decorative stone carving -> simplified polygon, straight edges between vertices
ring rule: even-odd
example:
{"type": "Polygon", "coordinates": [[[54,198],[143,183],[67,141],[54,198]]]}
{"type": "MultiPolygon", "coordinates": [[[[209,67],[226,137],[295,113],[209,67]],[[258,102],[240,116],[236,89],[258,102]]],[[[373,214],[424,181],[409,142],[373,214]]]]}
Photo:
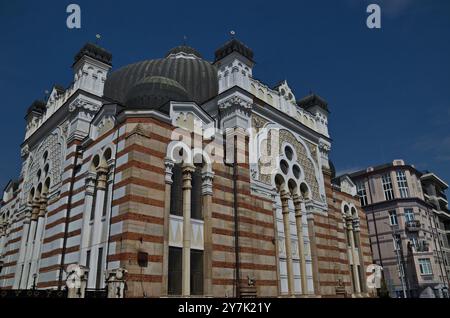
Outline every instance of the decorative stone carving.
{"type": "Polygon", "coordinates": [[[164,162],[165,166],[165,183],[167,184],[171,184],[173,183],[172,176],[173,175],[172,170],[174,166],[174,161],[173,161],[170,159],[166,158],[164,162]]]}
{"type": "Polygon", "coordinates": [[[80,98],[76,98],[69,106],[69,112],[72,112],[79,108],[90,111],[97,111],[100,109],[100,105],[95,104],[87,100],[80,98]]]}
{"type": "Polygon", "coordinates": [[[21,156],[24,160],[25,159],[28,157],[29,153],[30,153],[28,144],[24,145],[21,149],[21,156]]]}
{"type": "Polygon", "coordinates": [[[126,276],[128,272],[127,270],[122,268],[117,269],[109,270],[105,273],[106,278],[107,290],[107,298],[124,298],[124,292],[126,289],[126,276]]]}
{"type": "Polygon", "coordinates": [[[320,138],[319,144],[319,148],[322,164],[322,166],[328,169],[329,169],[329,162],[328,155],[331,149],[331,143],[328,142],[328,141],[321,139],[320,138]]]}
{"type": "Polygon", "coordinates": [[[265,126],[268,122],[268,121],[261,117],[257,115],[253,114],[252,115],[252,128],[256,130],[256,132],[260,132],[258,131],[265,126]]]}
{"type": "Polygon", "coordinates": [[[222,117],[226,117],[232,114],[236,113],[249,116],[252,108],[252,102],[249,100],[243,98],[243,97],[237,95],[233,95],[221,101],[220,101],[218,105],[219,109],[222,113],[222,117]]]}
{"type": "Polygon", "coordinates": [[[202,195],[211,195],[213,194],[213,190],[212,190],[214,174],[215,173],[211,172],[207,171],[207,172],[202,173],[202,195]]]}
{"type": "MultiPolygon", "coordinates": [[[[308,149],[300,142],[296,138],[290,131],[283,129],[278,131],[279,137],[279,145],[278,154],[283,153],[283,143],[286,142],[292,145],[295,149],[297,156],[298,163],[302,166],[305,176],[305,182],[309,185],[313,200],[325,202],[325,197],[320,195],[319,176],[316,176],[316,170],[312,160],[308,155],[308,149]]],[[[278,155],[271,152],[271,142],[262,142],[261,153],[269,153],[273,156],[278,155]]],[[[268,184],[271,184],[273,175],[260,173],[259,177],[261,182],[268,184]]],[[[271,140],[272,136],[272,130],[269,131],[267,140],[271,140]]],[[[259,160],[259,171],[262,171],[262,164],[259,160]]]]}
{"type": "Polygon", "coordinates": [[[26,174],[23,189],[24,196],[22,198],[22,203],[26,202],[28,194],[33,186],[36,186],[40,183],[45,182],[42,175],[40,180],[37,180],[37,172],[39,169],[44,170],[44,165],[48,164],[50,169],[48,172],[48,176],[50,177],[52,186],[57,185],[61,180],[62,168],[61,168],[63,157],[63,152],[60,135],[56,131],[44,139],[37,149],[30,153],[30,160],[26,174]],[[48,156],[46,162],[43,161],[43,154],[47,151],[48,156]]]}
{"type": "Polygon", "coordinates": [[[139,123],[127,134],[126,139],[127,139],[135,135],[138,135],[143,137],[150,138],[150,133],[139,123]]]}
{"type": "Polygon", "coordinates": [[[82,265],[74,264],[70,264],[66,269],[67,276],[66,280],[66,284],[68,291],[68,298],[85,298],[85,291],[87,284],[87,279],[88,269],[82,265]]]}

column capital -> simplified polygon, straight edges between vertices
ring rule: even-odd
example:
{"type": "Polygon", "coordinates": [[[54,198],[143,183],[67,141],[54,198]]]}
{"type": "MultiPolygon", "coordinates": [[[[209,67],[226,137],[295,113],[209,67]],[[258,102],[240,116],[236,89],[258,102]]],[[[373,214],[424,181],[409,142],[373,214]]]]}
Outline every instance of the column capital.
{"type": "Polygon", "coordinates": [[[207,171],[202,173],[202,195],[212,195],[213,193],[212,188],[214,176],[215,175],[214,172],[210,171],[207,171]]]}
{"type": "Polygon", "coordinates": [[[195,170],[195,166],[193,164],[189,163],[184,163],[182,164],[182,168],[183,176],[185,173],[189,173],[189,174],[194,172],[195,170]]]}
{"type": "Polygon", "coordinates": [[[291,197],[289,192],[285,190],[281,190],[280,195],[280,197],[282,205],[282,213],[285,214],[289,213],[289,200],[291,197]]]}
{"type": "Polygon", "coordinates": [[[97,168],[97,188],[100,190],[105,190],[106,187],[107,177],[109,169],[108,169],[104,167],[101,167],[97,168]]]}
{"type": "Polygon", "coordinates": [[[192,174],[195,170],[195,166],[191,164],[183,164],[182,168],[183,182],[183,190],[190,189],[192,188],[191,179],[192,181],[192,174]]]}
{"type": "Polygon", "coordinates": [[[345,217],[345,221],[347,230],[353,230],[353,219],[350,217],[345,217]]]}
{"type": "Polygon", "coordinates": [[[168,158],[165,158],[164,162],[165,168],[165,183],[168,184],[172,184],[173,182],[172,177],[173,173],[172,171],[175,164],[175,163],[172,159],[168,158]]]}
{"type": "Polygon", "coordinates": [[[293,199],[294,206],[295,210],[295,216],[297,217],[301,217],[302,215],[302,209],[301,204],[303,201],[300,195],[296,194],[294,194],[293,199]]]}
{"type": "Polygon", "coordinates": [[[40,202],[38,218],[40,217],[44,217],[46,213],[47,203],[47,199],[45,198],[41,198],[40,202]]]}

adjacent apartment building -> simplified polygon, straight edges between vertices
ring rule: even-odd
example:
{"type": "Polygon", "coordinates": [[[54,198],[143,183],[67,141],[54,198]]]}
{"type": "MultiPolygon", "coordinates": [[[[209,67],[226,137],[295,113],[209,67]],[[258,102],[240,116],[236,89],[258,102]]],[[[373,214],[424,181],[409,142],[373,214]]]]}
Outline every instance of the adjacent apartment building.
{"type": "Polygon", "coordinates": [[[446,183],[433,174],[420,172],[414,166],[406,164],[403,160],[395,160],[391,163],[368,168],[349,175],[356,185],[361,204],[366,213],[370,237],[370,241],[374,262],[384,267],[383,276],[391,297],[448,297],[449,274],[448,269],[448,219],[449,213],[446,199],[443,192],[447,187],[446,183]]]}

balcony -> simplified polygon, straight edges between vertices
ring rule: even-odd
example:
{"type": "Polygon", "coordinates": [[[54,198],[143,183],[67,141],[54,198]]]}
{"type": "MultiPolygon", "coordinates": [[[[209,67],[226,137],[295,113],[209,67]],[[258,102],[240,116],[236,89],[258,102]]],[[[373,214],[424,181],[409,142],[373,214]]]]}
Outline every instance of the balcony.
{"type": "Polygon", "coordinates": [[[420,221],[416,220],[410,220],[412,221],[407,221],[405,225],[406,225],[406,229],[410,232],[416,232],[420,230],[421,229],[421,225],[420,221]]]}
{"type": "Polygon", "coordinates": [[[429,247],[429,243],[426,241],[421,241],[414,245],[413,246],[414,252],[429,252],[430,248],[429,247]]]}

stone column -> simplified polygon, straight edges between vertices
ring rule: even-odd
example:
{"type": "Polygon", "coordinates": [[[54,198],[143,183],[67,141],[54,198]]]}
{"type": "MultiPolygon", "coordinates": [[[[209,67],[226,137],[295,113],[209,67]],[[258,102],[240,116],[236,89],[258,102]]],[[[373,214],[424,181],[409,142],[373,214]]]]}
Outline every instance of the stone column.
{"type": "Polygon", "coordinates": [[[3,221],[0,225],[0,259],[2,258],[4,246],[5,246],[6,236],[6,223],[4,222],[3,221]]]}
{"type": "Polygon", "coordinates": [[[288,295],[293,297],[294,293],[294,287],[293,264],[292,256],[291,239],[290,229],[289,210],[289,202],[290,196],[288,192],[282,189],[281,195],[282,211],[284,228],[285,240],[285,246],[286,262],[288,278],[288,295]]]}
{"type": "Polygon", "coordinates": [[[97,174],[94,172],[90,172],[86,180],[86,184],[85,201],[84,208],[82,229],[81,238],[80,255],[80,259],[79,264],[89,267],[91,265],[86,263],[86,254],[89,247],[89,243],[91,231],[90,224],[90,218],[93,207],[93,198],[95,190],[95,186],[97,174]]]}
{"type": "Polygon", "coordinates": [[[214,172],[203,172],[202,177],[203,214],[204,226],[204,267],[204,295],[207,297],[213,297],[212,282],[212,254],[213,250],[212,245],[213,245],[212,238],[212,194],[213,196],[212,184],[214,176],[214,172]]]}
{"type": "Polygon", "coordinates": [[[353,271],[354,281],[356,292],[359,295],[361,292],[359,277],[357,269],[356,258],[357,260],[355,249],[353,230],[353,220],[351,217],[347,217],[346,220],[346,228],[348,235],[350,246],[353,265],[353,271]]]}
{"type": "Polygon", "coordinates": [[[37,220],[39,213],[39,209],[40,205],[38,201],[35,201],[33,204],[29,233],[27,241],[25,256],[22,277],[20,284],[20,289],[26,289],[28,285],[28,280],[30,268],[30,264],[32,257],[33,250],[36,231],[37,220]]]}
{"type": "Polygon", "coordinates": [[[354,219],[353,222],[353,230],[355,239],[358,243],[358,253],[360,266],[360,270],[362,278],[361,277],[360,285],[361,293],[367,293],[366,280],[366,275],[363,251],[361,244],[360,234],[360,230],[359,219],[354,219]]]}
{"type": "Polygon", "coordinates": [[[40,257],[41,243],[44,230],[45,214],[46,214],[47,200],[43,198],[40,202],[39,208],[39,212],[37,218],[37,223],[36,234],[34,242],[34,246],[32,256],[30,272],[28,278],[28,284],[27,288],[30,289],[33,287],[33,275],[38,273],[37,272],[38,261],[40,257]]]}
{"type": "Polygon", "coordinates": [[[171,188],[173,181],[172,177],[173,173],[172,170],[175,163],[171,159],[165,158],[165,178],[164,215],[163,240],[164,240],[163,251],[163,261],[162,268],[163,274],[162,279],[161,296],[168,296],[168,270],[169,248],[170,219],[171,188]]]}
{"type": "Polygon", "coordinates": [[[302,289],[302,294],[308,294],[307,282],[306,265],[306,254],[304,250],[303,224],[302,219],[302,206],[301,208],[302,201],[299,195],[295,195],[294,198],[295,213],[297,233],[298,239],[298,249],[300,260],[301,285],[302,289]]]}
{"type": "Polygon", "coordinates": [[[25,218],[23,222],[23,227],[20,247],[18,260],[16,268],[14,280],[13,289],[19,289],[20,287],[20,282],[22,274],[22,266],[24,262],[26,252],[26,248],[27,240],[29,235],[29,231],[31,220],[31,213],[30,211],[26,213],[25,218]]]}
{"type": "Polygon", "coordinates": [[[183,239],[182,262],[182,296],[190,296],[190,256],[191,234],[191,204],[192,174],[195,168],[192,164],[185,164],[182,171],[183,175],[183,239]]]}
{"type": "Polygon", "coordinates": [[[102,231],[102,217],[104,201],[105,190],[107,185],[107,176],[108,170],[105,168],[98,168],[97,171],[98,175],[97,180],[97,188],[95,209],[94,216],[94,221],[92,235],[92,239],[91,246],[92,244],[90,263],[89,267],[88,288],[96,288],[97,272],[102,270],[101,268],[97,268],[98,264],[99,250],[102,246],[100,246],[102,231]]]}
{"type": "Polygon", "coordinates": [[[314,216],[311,211],[307,211],[308,232],[310,243],[311,256],[312,262],[312,274],[313,278],[314,292],[316,295],[320,295],[320,286],[319,275],[318,256],[315,235],[315,227],[314,216]]]}

